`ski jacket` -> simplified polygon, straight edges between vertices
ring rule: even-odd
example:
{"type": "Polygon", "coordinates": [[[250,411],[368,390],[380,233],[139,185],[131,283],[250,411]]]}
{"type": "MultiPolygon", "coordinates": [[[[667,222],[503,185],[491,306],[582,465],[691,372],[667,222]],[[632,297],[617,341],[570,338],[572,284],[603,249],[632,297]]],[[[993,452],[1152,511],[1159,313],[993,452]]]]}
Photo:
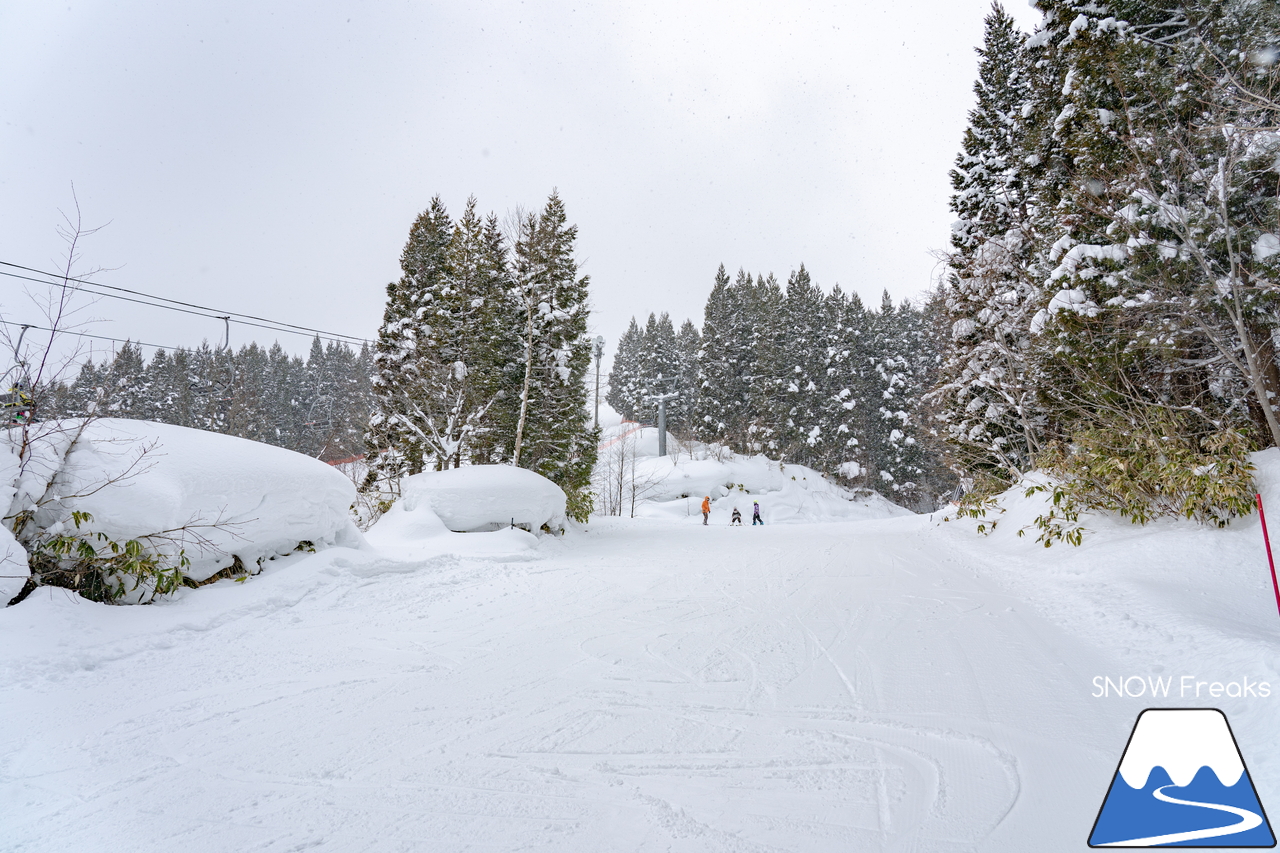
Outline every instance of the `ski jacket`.
{"type": "Polygon", "coordinates": [[[706,513],[710,513],[710,501],[709,497],[704,499],[701,506],[701,512],[706,513]]]}

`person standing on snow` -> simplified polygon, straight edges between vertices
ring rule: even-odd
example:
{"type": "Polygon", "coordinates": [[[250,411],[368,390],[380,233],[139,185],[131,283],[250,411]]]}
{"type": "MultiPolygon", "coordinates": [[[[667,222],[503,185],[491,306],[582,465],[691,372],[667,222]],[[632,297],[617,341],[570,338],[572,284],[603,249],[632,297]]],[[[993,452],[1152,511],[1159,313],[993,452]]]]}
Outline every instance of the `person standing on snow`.
{"type": "Polygon", "coordinates": [[[752,525],[760,524],[763,527],[763,522],[760,513],[760,507],[758,502],[753,502],[753,520],[752,525]]]}
{"type": "Polygon", "coordinates": [[[742,515],[736,506],[732,510],[730,526],[734,525],[741,526],[742,524],[742,515]]]}
{"type": "Polygon", "coordinates": [[[705,527],[708,523],[710,511],[710,496],[705,496],[701,506],[701,510],[704,519],[703,523],[705,527]]]}

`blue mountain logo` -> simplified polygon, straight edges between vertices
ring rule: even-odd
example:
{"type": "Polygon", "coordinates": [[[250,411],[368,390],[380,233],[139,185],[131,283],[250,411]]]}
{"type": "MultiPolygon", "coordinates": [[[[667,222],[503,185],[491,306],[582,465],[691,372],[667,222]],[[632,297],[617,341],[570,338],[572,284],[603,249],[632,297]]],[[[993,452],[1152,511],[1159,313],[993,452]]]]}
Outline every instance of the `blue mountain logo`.
{"type": "Polygon", "coordinates": [[[1275,838],[1225,715],[1218,709],[1146,709],[1138,717],[1089,839],[1089,847],[1175,847],[1268,848],[1277,846],[1275,838]]]}

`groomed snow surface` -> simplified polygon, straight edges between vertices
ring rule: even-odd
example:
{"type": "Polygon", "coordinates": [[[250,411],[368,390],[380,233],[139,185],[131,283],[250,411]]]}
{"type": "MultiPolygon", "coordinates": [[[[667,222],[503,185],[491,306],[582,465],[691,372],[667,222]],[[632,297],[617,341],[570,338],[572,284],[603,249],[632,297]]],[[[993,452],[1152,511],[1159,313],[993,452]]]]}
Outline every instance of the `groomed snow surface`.
{"type": "MultiPolygon", "coordinates": [[[[47,588],[0,615],[0,851],[659,851],[1082,851],[1138,713],[1145,707],[1220,707],[1227,715],[1263,803],[1280,812],[1278,619],[1256,517],[1221,531],[1166,520],[1144,528],[1093,518],[1083,547],[1045,549],[1014,533],[1037,513],[1037,500],[1010,493],[995,533],[983,538],[969,521],[903,514],[870,499],[845,509],[831,485],[797,479],[767,462],[726,458],[741,474],[723,482],[688,464],[636,518],[600,518],[559,538],[511,530],[455,534],[424,503],[373,528],[367,545],[282,557],[243,584],[225,580],[147,607],[107,607],[47,588]],[[1094,697],[1096,676],[1271,682],[1271,698],[1094,697]],[[758,498],[768,524],[752,529],[725,525],[733,501],[747,516],[758,498]],[[685,509],[685,493],[717,499],[711,527],[685,509]]],[[[1280,450],[1258,456],[1264,500],[1280,508],[1280,450]]]]}

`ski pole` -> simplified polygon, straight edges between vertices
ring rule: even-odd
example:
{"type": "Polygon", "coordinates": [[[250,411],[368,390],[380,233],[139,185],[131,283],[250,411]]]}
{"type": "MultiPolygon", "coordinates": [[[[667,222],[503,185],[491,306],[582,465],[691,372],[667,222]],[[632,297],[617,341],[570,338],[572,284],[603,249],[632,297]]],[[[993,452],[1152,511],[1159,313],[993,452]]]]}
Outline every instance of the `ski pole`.
{"type": "Polygon", "coordinates": [[[1280,611],[1280,582],[1277,581],[1277,576],[1268,533],[1262,499],[1260,493],[1256,493],[1256,499],[1258,507],[1262,530],[1267,553],[1271,576],[1276,597],[1278,613],[1280,611]]]}

